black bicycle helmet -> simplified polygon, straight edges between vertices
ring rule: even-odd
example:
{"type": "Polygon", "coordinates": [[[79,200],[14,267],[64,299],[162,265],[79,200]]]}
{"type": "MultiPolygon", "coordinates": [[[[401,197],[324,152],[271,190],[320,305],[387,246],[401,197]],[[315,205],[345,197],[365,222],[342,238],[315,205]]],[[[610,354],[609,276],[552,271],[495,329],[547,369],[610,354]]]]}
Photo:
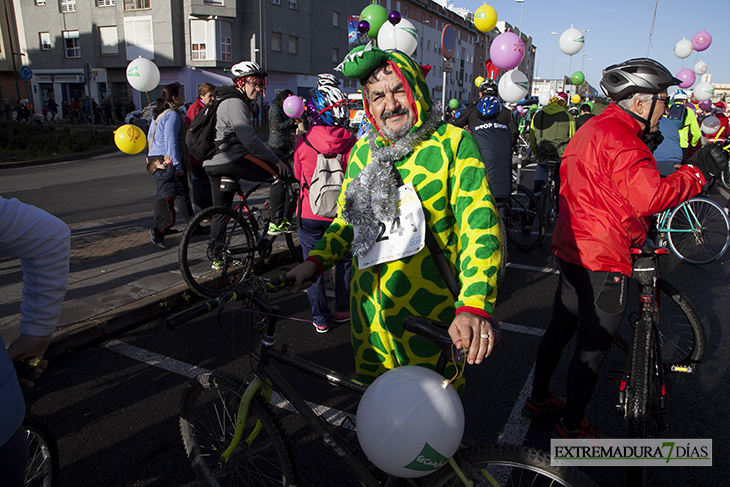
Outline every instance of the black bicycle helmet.
{"type": "Polygon", "coordinates": [[[498,87],[497,83],[493,80],[487,77],[481,84],[479,88],[480,93],[484,96],[498,96],[498,87]]]}
{"type": "Polygon", "coordinates": [[[674,85],[678,85],[682,82],[673,76],[663,65],[654,60],[647,58],[636,58],[610,66],[603,70],[603,76],[600,85],[605,94],[615,101],[620,101],[636,93],[656,94],[674,85]]]}

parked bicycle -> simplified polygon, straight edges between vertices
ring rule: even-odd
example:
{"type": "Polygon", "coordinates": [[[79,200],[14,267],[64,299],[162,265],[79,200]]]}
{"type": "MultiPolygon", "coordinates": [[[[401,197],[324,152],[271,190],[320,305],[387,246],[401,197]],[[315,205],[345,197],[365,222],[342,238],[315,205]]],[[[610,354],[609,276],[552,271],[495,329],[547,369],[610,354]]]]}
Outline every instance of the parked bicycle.
{"type": "Polygon", "coordinates": [[[542,244],[544,238],[546,225],[540,208],[540,204],[532,192],[520,183],[521,178],[522,158],[512,164],[512,173],[513,177],[511,193],[506,203],[503,213],[503,220],[507,239],[518,248],[522,250],[533,250],[542,244]]]}
{"type": "Polygon", "coordinates": [[[545,231],[551,227],[556,221],[558,210],[558,191],[555,173],[559,168],[560,159],[547,159],[544,163],[547,169],[547,177],[542,191],[537,198],[538,198],[544,221],[545,231]]]}
{"type": "MultiPolygon", "coordinates": [[[[271,254],[276,236],[269,235],[267,231],[271,217],[265,210],[250,206],[248,200],[251,194],[260,188],[263,183],[259,183],[244,194],[238,181],[234,178],[225,177],[220,180],[228,184],[239,195],[239,202],[235,208],[221,206],[208,208],[198,213],[191,219],[181,237],[178,254],[178,261],[183,278],[193,292],[203,297],[216,297],[234,286],[250,273],[256,252],[264,259],[268,259],[271,254]],[[212,222],[216,222],[217,235],[210,235],[209,226],[212,222]]],[[[291,173],[285,180],[285,218],[296,227],[296,209],[299,196],[299,184],[291,173]]],[[[284,235],[289,251],[296,260],[302,260],[301,247],[295,245],[292,234],[288,233],[284,235]]]]}
{"type": "MultiPolygon", "coordinates": [[[[347,466],[361,485],[372,487],[381,485],[394,486],[399,480],[392,477],[386,478],[362,463],[359,445],[353,435],[343,436],[340,431],[318,416],[297,391],[297,383],[290,383],[279,373],[278,364],[284,364],[355,395],[364,395],[367,386],[342,374],[288,353],[286,345],[280,350],[274,349],[278,308],[266,302],[267,290],[288,284],[284,279],[268,284],[260,278],[251,277],[245,280],[229,295],[197,305],[169,319],[167,327],[175,327],[228,302],[239,301],[248,312],[247,328],[237,333],[250,333],[256,324],[261,336],[258,353],[252,352],[255,363],[253,380],[248,384],[231,375],[215,371],[202,374],[189,383],[182,397],[180,424],[185,450],[201,481],[208,486],[244,485],[249,486],[298,486],[298,476],[290,439],[271,407],[274,391],[288,401],[308,425],[316,430],[324,441],[347,466]]],[[[419,485],[430,486],[527,485],[596,485],[578,469],[551,466],[549,455],[527,447],[483,446],[460,449],[446,466],[423,478],[419,485]]],[[[452,355],[450,338],[445,325],[421,318],[410,318],[404,321],[404,328],[439,345],[442,351],[436,370],[442,373],[452,355]]]]}

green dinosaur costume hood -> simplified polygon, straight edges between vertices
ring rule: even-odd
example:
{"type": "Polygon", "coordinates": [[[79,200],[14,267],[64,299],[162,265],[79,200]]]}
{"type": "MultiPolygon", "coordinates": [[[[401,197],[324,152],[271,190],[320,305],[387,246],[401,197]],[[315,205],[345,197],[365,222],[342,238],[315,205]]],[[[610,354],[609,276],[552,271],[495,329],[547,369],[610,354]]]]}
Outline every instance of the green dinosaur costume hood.
{"type": "MultiPolygon", "coordinates": [[[[335,70],[341,71],[347,77],[357,79],[363,84],[368,77],[383,61],[387,61],[395,73],[407,88],[406,91],[411,108],[417,115],[418,119],[410,133],[421,127],[428,118],[432,107],[432,102],[424,74],[420,67],[411,57],[400,51],[385,51],[374,46],[370,43],[365,46],[359,46],[352,50],[335,70]]],[[[363,103],[367,118],[382,137],[379,127],[372,115],[367,98],[363,95],[363,103]]]]}

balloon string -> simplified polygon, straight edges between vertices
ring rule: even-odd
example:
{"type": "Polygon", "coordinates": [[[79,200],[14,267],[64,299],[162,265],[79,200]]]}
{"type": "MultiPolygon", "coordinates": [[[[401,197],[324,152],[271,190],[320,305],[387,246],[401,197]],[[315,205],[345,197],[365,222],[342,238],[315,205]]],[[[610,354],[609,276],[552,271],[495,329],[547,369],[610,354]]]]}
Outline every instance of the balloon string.
{"type": "MultiPolygon", "coordinates": [[[[463,374],[466,366],[466,362],[464,359],[464,363],[461,369],[459,369],[459,362],[455,356],[455,345],[452,344],[451,350],[452,360],[455,366],[456,370],[455,375],[450,379],[445,379],[444,383],[445,382],[450,384],[454,381],[459,379],[463,374]]],[[[463,358],[466,359],[466,357],[463,358]]]]}
{"type": "Polygon", "coordinates": [[[655,8],[649,34],[649,46],[647,50],[647,57],[649,56],[649,52],[652,46],[652,37],[654,32],[658,5],[659,0],[656,0],[655,8]]]}

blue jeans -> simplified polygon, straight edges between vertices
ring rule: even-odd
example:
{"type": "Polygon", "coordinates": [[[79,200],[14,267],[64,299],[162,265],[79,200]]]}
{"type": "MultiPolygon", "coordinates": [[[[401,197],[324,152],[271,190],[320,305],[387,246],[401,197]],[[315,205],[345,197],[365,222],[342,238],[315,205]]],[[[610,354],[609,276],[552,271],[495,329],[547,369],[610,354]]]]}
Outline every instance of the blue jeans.
{"type": "MultiPolygon", "coordinates": [[[[312,310],[312,318],[315,324],[321,326],[333,324],[333,316],[328,305],[325,287],[324,275],[318,278],[312,286],[307,289],[307,294],[312,310]]],[[[349,256],[337,262],[335,269],[335,312],[345,312],[349,311],[350,280],[352,260],[349,256]]],[[[329,221],[307,219],[301,218],[298,232],[299,238],[305,258],[324,234],[331,222],[329,221]]]]}

